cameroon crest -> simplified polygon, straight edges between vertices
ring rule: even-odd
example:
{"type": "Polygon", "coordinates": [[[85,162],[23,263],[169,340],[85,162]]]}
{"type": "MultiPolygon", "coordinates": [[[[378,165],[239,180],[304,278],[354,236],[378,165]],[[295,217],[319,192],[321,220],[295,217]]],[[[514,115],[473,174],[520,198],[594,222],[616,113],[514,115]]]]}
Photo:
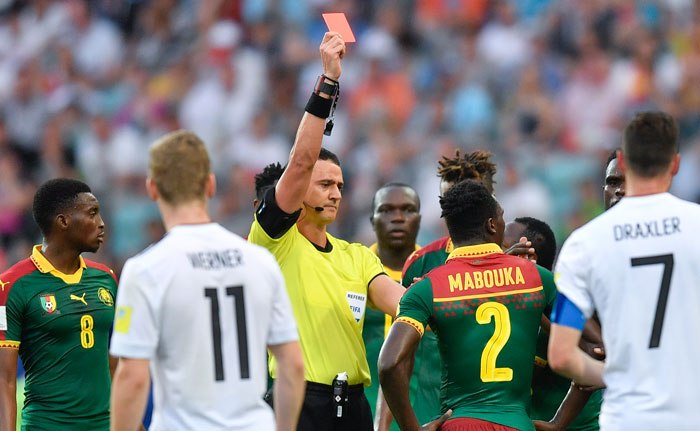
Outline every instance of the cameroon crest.
{"type": "Polygon", "coordinates": [[[57,310],[56,309],[57,305],[56,300],[54,295],[51,295],[47,294],[45,295],[41,295],[40,297],[40,301],[43,309],[48,313],[52,313],[57,310]]]}
{"type": "Polygon", "coordinates": [[[109,306],[113,306],[114,304],[114,300],[112,295],[110,291],[102,287],[98,289],[98,297],[105,305],[109,306]]]}

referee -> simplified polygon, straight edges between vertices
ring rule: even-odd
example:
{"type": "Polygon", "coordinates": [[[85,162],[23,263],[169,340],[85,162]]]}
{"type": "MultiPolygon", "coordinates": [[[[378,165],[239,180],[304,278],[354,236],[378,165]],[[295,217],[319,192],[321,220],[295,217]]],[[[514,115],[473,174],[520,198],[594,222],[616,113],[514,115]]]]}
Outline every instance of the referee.
{"type": "MultiPolygon", "coordinates": [[[[363,389],[371,380],[362,337],[365,310],[369,305],[393,316],[404,289],[386,275],[378,257],[364,246],[337,239],[327,233],[326,227],[335,220],[342,196],[343,176],[337,156],[321,147],[325,121],[338,95],[338,80],[341,74],[341,59],[345,53],[345,44],[338,33],[326,33],[320,47],[324,73],[319,78],[302,118],[286,169],[276,186],[268,190],[256,212],[248,241],[269,248],[281,267],[298,327],[305,365],[306,393],[298,426],[299,430],[333,430],[372,431],[372,414],[363,389]],[[340,374],[337,397],[333,393],[334,379],[340,374]]],[[[271,358],[269,371],[274,379],[277,374],[277,364],[271,358]]]]}

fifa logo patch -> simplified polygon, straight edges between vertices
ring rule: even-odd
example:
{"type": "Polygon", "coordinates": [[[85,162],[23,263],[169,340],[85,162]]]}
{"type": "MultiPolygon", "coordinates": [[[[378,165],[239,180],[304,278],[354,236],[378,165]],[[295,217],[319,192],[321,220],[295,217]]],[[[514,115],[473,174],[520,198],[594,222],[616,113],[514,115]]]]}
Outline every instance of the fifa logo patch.
{"type": "Polygon", "coordinates": [[[98,289],[98,298],[99,298],[101,302],[108,306],[113,306],[114,304],[114,300],[112,294],[106,289],[102,287],[98,289]]]}
{"type": "Polygon", "coordinates": [[[116,332],[123,333],[127,333],[129,332],[131,313],[132,315],[132,308],[127,306],[123,306],[121,307],[117,307],[115,318],[115,323],[114,327],[116,332]]]}
{"type": "Polygon", "coordinates": [[[44,295],[40,295],[40,302],[43,309],[48,313],[52,313],[56,311],[57,307],[55,296],[50,294],[46,294],[44,295]]]}

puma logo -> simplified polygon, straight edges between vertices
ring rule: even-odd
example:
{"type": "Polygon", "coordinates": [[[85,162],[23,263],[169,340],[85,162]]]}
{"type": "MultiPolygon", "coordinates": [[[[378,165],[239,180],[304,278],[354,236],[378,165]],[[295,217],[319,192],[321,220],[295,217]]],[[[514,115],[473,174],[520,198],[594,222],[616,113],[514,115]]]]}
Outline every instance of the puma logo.
{"type": "Polygon", "coordinates": [[[70,294],[70,299],[73,300],[79,301],[83,303],[87,306],[88,305],[84,298],[85,296],[85,292],[84,292],[81,297],[76,296],[78,295],[70,294]]]}
{"type": "Polygon", "coordinates": [[[3,292],[5,288],[5,285],[9,284],[11,282],[3,282],[1,279],[0,281],[0,288],[1,288],[3,292]]]}

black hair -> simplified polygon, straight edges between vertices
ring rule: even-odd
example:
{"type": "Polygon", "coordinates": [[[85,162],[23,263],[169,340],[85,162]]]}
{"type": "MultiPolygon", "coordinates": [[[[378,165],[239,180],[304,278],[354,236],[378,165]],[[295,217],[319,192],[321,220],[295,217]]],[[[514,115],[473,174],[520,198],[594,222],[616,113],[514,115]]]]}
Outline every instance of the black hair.
{"type": "Polygon", "coordinates": [[[485,222],[490,218],[496,218],[499,205],[493,196],[482,182],[473,180],[466,180],[458,183],[449,189],[440,199],[442,211],[441,217],[445,219],[450,236],[455,243],[459,243],[479,238],[483,238],[485,233],[484,228],[485,222]]]}
{"type": "Polygon", "coordinates": [[[678,141],[679,129],[673,117],[666,113],[659,111],[639,112],[625,128],[623,139],[623,152],[626,164],[630,171],[641,177],[649,178],[657,176],[666,171],[678,150],[678,141]]]}
{"type": "Polygon", "coordinates": [[[525,228],[521,235],[525,237],[532,242],[532,246],[537,254],[537,264],[551,271],[553,266],[556,254],[556,241],[554,233],[548,224],[540,220],[530,217],[520,217],[513,220],[517,223],[524,224],[525,228]]]}
{"type": "Polygon", "coordinates": [[[262,200],[266,191],[271,187],[275,186],[277,181],[280,179],[286,168],[286,166],[283,167],[279,162],[275,163],[272,163],[266,166],[263,171],[255,175],[255,192],[257,200],[262,200]]]}
{"type": "Polygon", "coordinates": [[[607,168],[611,162],[617,158],[617,151],[621,149],[619,147],[611,151],[611,153],[609,154],[605,163],[604,169],[608,169],[607,168]]]}
{"type": "Polygon", "coordinates": [[[407,184],[402,182],[398,182],[394,181],[395,182],[390,182],[383,185],[376,191],[372,199],[371,209],[374,211],[376,203],[376,198],[379,191],[384,189],[391,188],[406,188],[411,190],[415,193],[416,197],[416,202],[420,211],[420,199],[416,191],[412,187],[407,184]]]}
{"type": "Polygon", "coordinates": [[[328,160],[339,166],[340,166],[340,162],[339,159],[336,154],[329,150],[325,148],[321,148],[318,160],[328,160]]]}
{"type": "Polygon", "coordinates": [[[57,178],[46,181],[38,188],[33,198],[33,206],[32,210],[34,219],[45,238],[50,234],[53,223],[56,216],[76,203],[79,193],[91,193],[90,187],[82,181],[68,178],[57,178]]]}
{"type": "Polygon", "coordinates": [[[493,177],[496,172],[496,164],[489,160],[492,155],[489,151],[478,150],[468,153],[462,157],[457,149],[453,158],[443,156],[442,160],[438,161],[438,176],[441,177],[442,181],[456,183],[467,179],[480,180],[484,182],[489,190],[492,191],[494,182],[493,177]]]}

